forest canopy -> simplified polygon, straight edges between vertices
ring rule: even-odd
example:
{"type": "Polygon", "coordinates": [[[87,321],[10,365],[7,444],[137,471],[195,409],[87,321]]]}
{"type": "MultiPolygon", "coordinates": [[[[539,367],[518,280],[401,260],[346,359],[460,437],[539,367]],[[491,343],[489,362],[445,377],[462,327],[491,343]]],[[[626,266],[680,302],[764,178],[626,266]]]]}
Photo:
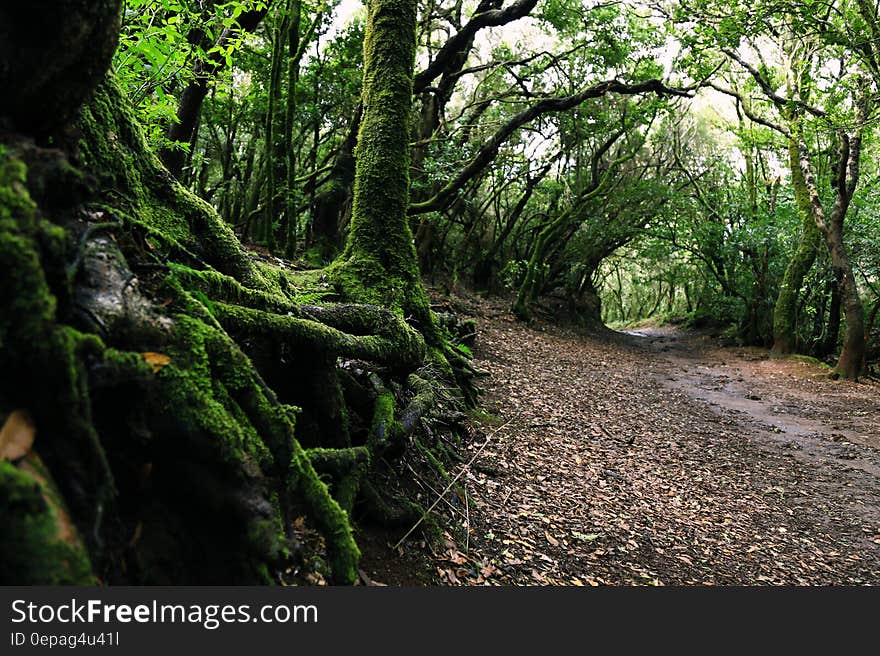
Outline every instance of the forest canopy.
{"type": "Polygon", "coordinates": [[[0,581],[23,583],[203,583],[354,582],[358,576],[357,524],[371,522],[440,534],[406,484],[413,466],[446,484],[480,391],[471,349],[480,329],[440,298],[463,289],[505,297],[518,320],[550,317],[594,332],[652,321],[714,328],[733,342],[828,360],[836,377],[856,380],[869,374],[880,356],[880,222],[876,131],[880,82],[880,24],[875,0],[774,2],[533,0],[342,0],[43,0],[0,7],[0,254],[5,280],[0,296],[0,517],[0,581]]]}

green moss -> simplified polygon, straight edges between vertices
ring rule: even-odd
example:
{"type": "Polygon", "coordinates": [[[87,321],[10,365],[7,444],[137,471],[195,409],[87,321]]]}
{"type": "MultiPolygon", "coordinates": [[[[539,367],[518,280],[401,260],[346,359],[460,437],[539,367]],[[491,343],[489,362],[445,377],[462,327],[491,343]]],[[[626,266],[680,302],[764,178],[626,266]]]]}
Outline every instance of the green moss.
{"type": "Polygon", "coordinates": [[[370,466],[370,451],[365,447],[351,447],[342,449],[311,448],[306,451],[307,456],[315,469],[319,474],[329,474],[332,482],[333,495],[339,504],[346,512],[351,513],[362,480],[370,466]]]}
{"type": "Polygon", "coordinates": [[[793,140],[789,140],[788,148],[790,168],[797,206],[801,219],[801,232],[797,245],[784,274],[774,309],[773,320],[774,341],[773,352],[779,354],[788,354],[796,351],[797,331],[797,311],[801,289],[805,278],[812,266],[822,245],[822,238],[814,219],[809,194],[803,174],[800,168],[797,144],[793,140]]]}
{"type": "MultiPolygon", "coordinates": [[[[341,583],[353,583],[359,554],[353,541],[347,516],[318,477],[294,436],[295,412],[278,402],[269,388],[265,386],[251,362],[201,305],[178,286],[172,275],[168,288],[177,290],[188,314],[176,316],[175,345],[168,350],[173,361],[157,375],[162,382],[163,400],[158,412],[172,413],[188,432],[213,436],[215,447],[227,462],[247,467],[248,460],[256,463],[262,471],[272,472],[288,491],[291,504],[296,498],[304,501],[310,516],[324,532],[335,580],[341,583]]],[[[276,507],[275,519],[266,524],[262,518],[248,528],[249,548],[260,557],[255,562],[273,561],[284,548],[282,522],[283,508],[276,507]]],[[[215,310],[221,319],[234,307],[218,303],[215,310]]],[[[234,292],[244,291],[232,286],[234,292]]]]}
{"type": "Polygon", "coordinates": [[[412,0],[376,0],[370,3],[364,43],[364,110],[358,137],[351,223],[349,237],[343,254],[328,270],[328,274],[346,300],[382,306],[411,319],[430,343],[435,340],[436,332],[427,297],[421,283],[416,252],[406,212],[409,202],[409,137],[413,66],[415,57],[416,3],[412,0]]]}
{"type": "Polygon", "coordinates": [[[423,339],[397,316],[379,311],[375,308],[360,308],[356,306],[338,306],[331,309],[311,308],[304,310],[304,314],[321,318],[323,322],[315,320],[277,314],[224,303],[215,303],[216,318],[231,334],[241,337],[261,337],[267,340],[283,340],[290,346],[316,350],[326,354],[362,359],[397,368],[416,369],[423,362],[425,350],[423,339]],[[338,326],[326,325],[332,322],[338,326]]]}
{"type": "Polygon", "coordinates": [[[805,355],[794,354],[786,356],[786,358],[791,360],[808,364],[828,370],[832,370],[835,368],[814,357],[805,355]]]}
{"type": "MultiPolygon", "coordinates": [[[[272,582],[271,569],[289,554],[284,527],[294,509],[303,508],[324,532],[336,583],[353,583],[359,555],[347,516],[317,475],[294,435],[296,411],[280,402],[214,315],[232,315],[239,303],[258,305],[268,314],[282,311],[285,330],[303,330],[323,344],[391,358],[399,346],[408,362],[421,362],[425,342],[400,319],[370,308],[366,313],[344,310],[333,319],[345,327],[376,327],[375,334],[351,334],[304,316],[286,317],[288,311],[301,314],[297,275],[252,264],[229,229],[211,208],[170,179],[146,147],[131,113],[111,79],[103,84],[83,115],[80,167],[95,176],[100,192],[88,204],[119,216],[127,227],[147,238],[160,262],[169,256],[205,270],[174,267],[156,295],[172,302],[168,309],[174,328],[157,344],[131,345],[134,349],[161,350],[171,361],[153,370],[140,353],[107,348],[100,338],[71,328],[71,286],[62,264],[70,260],[68,232],[42,217],[46,209],[25,188],[49,189],[46,180],[27,181],[26,165],[5,148],[0,156],[0,264],[6,272],[0,295],[0,405],[29,408],[39,429],[38,443],[50,470],[58,474],[59,488],[54,498],[12,464],[0,463],[0,567],[7,582],[92,582],[90,558],[101,571],[118,570],[123,550],[144,567],[138,575],[146,582],[233,576],[244,582],[272,582]],[[136,547],[128,547],[119,495],[132,492],[131,468],[153,463],[161,474],[144,516],[145,533],[136,547]],[[63,496],[88,545],[82,548],[54,538],[63,496]],[[213,548],[207,562],[230,562],[229,571],[186,572],[182,564],[189,552],[213,548]],[[190,533],[172,530],[209,514],[217,518],[190,533]],[[143,425],[135,441],[127,423],[134,415],[143,425]],[[126,403],[120,408],[115,388],[125,389],[126,403]],[[89,376],[100,378],[95,402],[89,376]],[[118,491],[113,473],[129,476],[118,491]],[[216,537],[216,545],[205,544],[206,536],[216,537]]],[[[348,507],[356,492],[355,477],[336,487],[348,507]]]]}
{"type": "Polygon", "coordinates": [[[58,495],[49,491],[50,483],[16,467],[8,462],[0,460],[0,523],[4,527],[0,534],[0,584],[7,585],[92,585],[96,583],[87,554],[76,536],[64,532],[71,530],[64,525],[66,521],[58,515],[65,511],[59,502],[48,503],[49,498],[59,499],[58,495]]]}
{"type": "Polygon", "coordinates": [[[69,293],[64,280],[52,290],[45,273],[64,261],[67,242],[54,226],[43,220],[24,186],[26,171],[23,164],[7,152],[0,164],[0,263],[7,275],[0,293],[0,364],[5,374],[0,380],[0,400],[9,407],[28,407],[44,434],[42,441],[51,456],[50,463],[81,461],[87,477],[79,489],[80,497],[71,504],[80,521],[95,522],[98,506],[109,504],[114,487],[112,474],[92,423],[84,359],[101,353],[104,344],[95,336],[87,336],[57,322],[58,292],[64,299],[69,293]],[[44,269],[43,261],[53,263],[44,269]]]}
{"type": "Polygon", "coordinates": [[[231,229],[208,203],[194,195],[173,179],[146,145],[145,139],[129,105],[111,75],[100,85],[89,104],[83,108],[80,129],[82,133],[78,164],[98,176],[103,201],[129,221],[148,228],[157,238],[180,246],[217,270],[234,276],[251,286],[261,288],[270,286],[247,256],[231,229]]]}
{"type": "Polygon", "coordinates": [[[477,422],[494,426],[501,425],[504,421],[502,418],[481,408],[472,408],[469,412],[471,419],[477,422]]]}
{"type": "Polygon", "coordinates": [[[355,542],[347,513],[329,493],[327,487],[319,478],[311,464],[306,453],[300,448],[296,448],[291,461],[291,472],[296,474],[289,477],[291,494],[304,500],[310,509],[312,517],[326,539],[329,559],[335,584],[353,584],[358,578],[357,568],[360,552],[355,542]]]}
{"type": "Polygon", "coordinates": [[[372,451],[380,451],[388,446],[395,438],[400,429],[394,418],[395,410],[395,399],[393,394],[383,386],[377,393],[369,436],[369,444],[372,451]]]}
{"type": "Polygon", "coordinates": [[[220,337],[216,329],[188,316],[178,315],[175,319],[175,336],[168,354],[172,362],[158,373],[163,392],[157,411],[175,416],[186,433],[215,436],[218,453],[228,462],[238,462],[245,454],[259,464],[261,469],[272,469],[273,457],[238,404],[233,399],[226,386],[239,390],[249,382],[244,373],[231,366],[218,371],[219,365],[213,362],[209,350],[215,351],[220,337]]]}
{"type": "Polygon", "coordinates": [[[0,262],[4,268],[4,283],[0,289],[0,349],[14,349],[24,347],[32,337],[44,331],[46,325],[54,319],[57,303],[50,291],[41,267],[40,252],[36,239],[39,231],[35,205],[25,187],[26,169],[24,164],[7,153],[0,160],[0,262]]]}

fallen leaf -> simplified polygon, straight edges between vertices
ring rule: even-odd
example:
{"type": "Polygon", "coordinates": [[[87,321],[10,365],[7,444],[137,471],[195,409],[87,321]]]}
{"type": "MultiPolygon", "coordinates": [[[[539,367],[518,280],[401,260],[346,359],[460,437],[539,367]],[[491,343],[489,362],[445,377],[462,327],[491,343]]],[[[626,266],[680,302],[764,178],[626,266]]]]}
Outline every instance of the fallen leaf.
{"type": "Polygon", "coordinates": [[[31,450],[35,436],[35,428],[29,413],[23,409],[15,409],[7,418],[0,432],[0,459],[12,461],[22,458],[31,450]]]}
{"type": "Polygon", "coordinates": [[[153,352],[143,352],[141,355],[145,362],[151,365],[154,374],[159,372],[162,368],[166,366],[171,362],[171,358],[164,354],[153,352]]]}

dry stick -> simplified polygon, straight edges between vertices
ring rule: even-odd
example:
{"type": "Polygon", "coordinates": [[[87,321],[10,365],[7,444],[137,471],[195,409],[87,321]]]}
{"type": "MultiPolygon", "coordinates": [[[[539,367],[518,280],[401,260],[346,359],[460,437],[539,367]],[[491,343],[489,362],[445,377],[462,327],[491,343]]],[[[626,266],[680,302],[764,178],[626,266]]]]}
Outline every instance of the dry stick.
{"type": "Polygon", "coordinates": [[[466,530],[466,538],[465,553],[469,555],[469,538],[470,530],[469,511],[469,507],[468,492],[467,485],[465,485],[465,492],[464,496],[465,500],[466,530]]]}
{"type": "Polygon", "coordinates": [[[436,500],[427,508],[419,519],[393,547],[396,550],[413,533],[440,502],[454,485],[464,472],[468,470],[471,465],[484,449],[495,435],[512,422],[516,417],[511,419],[491,433],[473,456],[453,478],[444,490],[440,494],[436,500]]]}
{"type": "MultiPolygon", "coordinates": [[[[406,462],[407,467],[413,475],[415,481],[434,494],[439,494],[436,489],[419,476],[411,466],[406,462]]],[[[444,501],[449,508],[467,521],[466,515],[449,501],[444,499],[444,501]]]]}

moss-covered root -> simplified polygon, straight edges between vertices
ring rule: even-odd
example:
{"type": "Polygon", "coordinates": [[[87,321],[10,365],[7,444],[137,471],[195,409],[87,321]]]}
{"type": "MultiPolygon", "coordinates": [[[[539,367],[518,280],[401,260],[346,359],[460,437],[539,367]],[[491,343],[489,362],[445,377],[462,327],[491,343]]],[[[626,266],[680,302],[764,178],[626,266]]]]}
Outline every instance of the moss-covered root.
{"type": "Polygon", "coordinates": [[[397,400],[392,392],[377,374],[371,374],[370,380],[375,396],[374,410],[368,437],[368,446],[373,454],[382,454],[389,451],[402,450],[404,439],[415,431],[421,419],[426,417],[436,406],[436,397],[432,383],[415,374],[410,374],[407,378],[406,393],[410,396],[398,419],[395,415],[397,400]]]}
{"type": "Polygon", "coordinates": [[[335,499],[346,512],[351,513],[363,478],[370,466],[370,459],[369,450],[365,447],[352,447],[343,449],[312,448],[306,451],[309,460],[317,472],[322,475],[329,475],[332,482],[331,488],[335,499]]]}
{"type": "MultiPolygon", "coordinates": [[[[402,496],[396,496],[392,498],[388,498],[379,491],[373,483],[366,480],[362,486],[362,494],[368,516],[380,524],[387,527],[409,527],[420,519],[424,513],[424,508],[402,496]]],[[[425,523],[436,522],[430,516],[425,519],[425,523]]]]}
{"type": "Polygon", "coordinates": [[[291,461],[291,470],[300,474],[290,478],[290,491],[292,496],[302,498],[311,511],[312,518],[325,538],[334,582],[341,585],[353,584],[357,578],[357,567],[360,556],[360,552],[355,542],[348,514],[329,493],[327,487],[318,477],[305,451],[300,448],[296,450],[291,461]]]}
{"type": "Polygon", "coordinates": [[[319,480],[294,436],[294,417],[263,382],[252,363],[217,325],[202,306],[200,317],[196,300],[183,296],[189,313],[175,317],[177,329],[169,353],[172,362],[160,371],[161,393],[155,412],[161,424],[153,427],[156,434],[174,442],[181,461],[192,463],[191,498],[198,506],[215,508],[230,532],[237,526],[238,537],[229,539],[223,546],[252,561],[251,570],[256,574],[282,559],[286,552],[285,525],[298,498],[289,494],[290,489],[303,491],[307,514],[324,529],[335,578],[348,581],[349,557],[340,558],[339,553],[349,553],[347,518],[332,499],[325,485],[319,480]]]}
{"type": "Polygon", "coordinates": [[[102,517],[110,511],[114,489],[113,477],[92,422],[85,362],[103,349],[100,340],[55,323],[59,300],[50,288],[47,271],[56,271],[66,255],[66,239],[63,231],[43,220],[24,185],[26,173],[24,164],[8,154],[0,159],[0,265],[5,277],[0,296],[0,404],[8,408],[25,407],[32,413],[38,430],[41,450],[50,469],[59,474],[58,483],[73,513],[88,530],[84,532],[90,542],[90,549],[100,550],[102,546],[95,536],[100,533],[102,517]],[[43,260],[54,266],[44,269],[43,260]]]}
{"type": "MultiPolygon", "coordinates": [[[[201,304],[172,283],[167,290],[180,310],[153,368],[139,354],[107,349],[101,340],[64,324],[58,308],[70,308],[72,292],[62,270],[68,258],[65,232],[44,220],[25,188],[25,166],[7,155],[0,162],[0,265],[7,274],[0,296],[0,407],[28,408],[37,426],[37,446],[83,536],[93,565],[116,581],[124,552],[128,552],[129,571],[121,579],[130,582],[272,582],[270,567],[286,556],[285,522],[294,505],[305,501],[307,513],[324,529],[336,581],[353,582],[357,556],[347,515],[331,497],[294,438],[292,414],[274,398],[252,365],[201,304]],[[134,380],[148,381],[138,391],[112,383],[134,380]],[[288,498],[287,490],[302,490],[300,497],[288,498]]],[[[28,582],[85,582],[89,576],[89,557],[55,543],[49,528],[60,516],[57,506],[46,505],[21,470],[2,465],[3,530],[0,561],[19,564],[27,550],[51,559],[41,562],[43,577],[28,582]]],[[[21,582],[28,574],[22,571],[11,580],[21,582]]]]}
{"type": "Polygon", "coordinates": [[[407,379],[407,385],[413,395],[401,415],[400,424],[405,435],[413,432],[421,419],[426,418],[431,411],[436,407],[436,397],[433,386],[430,382],[412,373],[407,379]]]}
{"type": "MultiPolygon", "coordinates": [[[[170,407],[177,407],[176,415],[181,416],[180,406],[195,409],[185,417],[185,422],[201,428],[196,431],[213,435],[213,441],[226,445],[221,450],[233,462],[252,463],[281,483],[281,515],[271,514],[262,518],[264,525],[271,523],[278,528],[273,535],[266,531],[256,534],[260,541],[250,543],[249,548],[259,550],[264,558],[277,557],[282,540],[281,519],[292,514],[292,508],[304,505],[307,513],[325,537],[334,581],[341,584],[353,583],[356,576],[359,553],[353,539],[348,516],[319,477],[294,435],[294,417],[263,382],[252,363],[223,331],[208,324],[210,317],[204,315],[199,319],[188,316],[177,317],[180,335],[187,335],[186,348],[176,357],[186,357],[190,353],[204,353],[205,357],[191,364],[196,370],[179,378],[178,389],[186,398],[169,397],[165,413],[174,414],[170,407]]],[[[254,516],[254,503],[246,503],[241,516],[259,522],[262,517],[254,516]]],[[[189,307],[190,314],[198,313],[197,307],[189,307]]],[[[351,482],[355,489],[345,494],[356,494],[356,482],[351,482]]]]}
{"type": "Polygon", "coordinates": [[[379,454],[385,451],[401,434],[400,424],[395,421],[395,409],[396,401],[394,395],[385,385],[378,375],[374,374],[370,376],[371,384],[376,395],[372,420],[368,437],[368,446],[373,453],[379,454]]]}
{"type": "Polygon", "coordinates": [[[442,349],[437,349],[432,360],[450,381],[454,381],[466,406],[472,408],[477,407],[481,389],[475,385],[475,378],[487,375],[475,369],[468,360],[466,355],[447,342],[442,349]]]}
{"type": "MultiPolygon", "coordinates": [[[[343,319],[348,314],[358,313],[358,306],[342,306],[329,311],[319,308],[312,308],[314,319],[304,319],[291,316],[284,316],[222,303],[214,303],[214,316],[233,335],[251,339],[259,337],[273,341],[283,340],[290,346],[374,362],[396,369],[414,370],[422,364],[425,353],[424,342],[419,335],[393,314],[385,313],[374,321],[357,323],[362,330],[371,323],[376,334],[354,335],[320,322],[325,321],[348,327],[349,322],[343,319]]],[[[364,310],[365,314],[375,314],[374,310],[364,310]]]]}
{"type": "Polygon", "coordinates": [[[210,205],[187,190],[172,178],[154,153],[150,151],[131,108],[112,76],[108,76],[97,89],[92,99],[83,109],[79,127],[82,134],[77,165],[99,177],[100,189],[113,190],[103,200],[117,209],[127,222],[136,223],[161,240],[193,254],[216,269],[233,276],[252,287],[269,288],[269,284],[246,254],[231,229],[210,205]]]}
{"type": "Polygon", "coordinates": [[[48,472],[33,452],[16,466],[0,459],[0,524],[3,528],[0,535],[0,585],[68,584],[81,585],[95,585],[87,552],[69,518],[60,495],[48,472]]]}

